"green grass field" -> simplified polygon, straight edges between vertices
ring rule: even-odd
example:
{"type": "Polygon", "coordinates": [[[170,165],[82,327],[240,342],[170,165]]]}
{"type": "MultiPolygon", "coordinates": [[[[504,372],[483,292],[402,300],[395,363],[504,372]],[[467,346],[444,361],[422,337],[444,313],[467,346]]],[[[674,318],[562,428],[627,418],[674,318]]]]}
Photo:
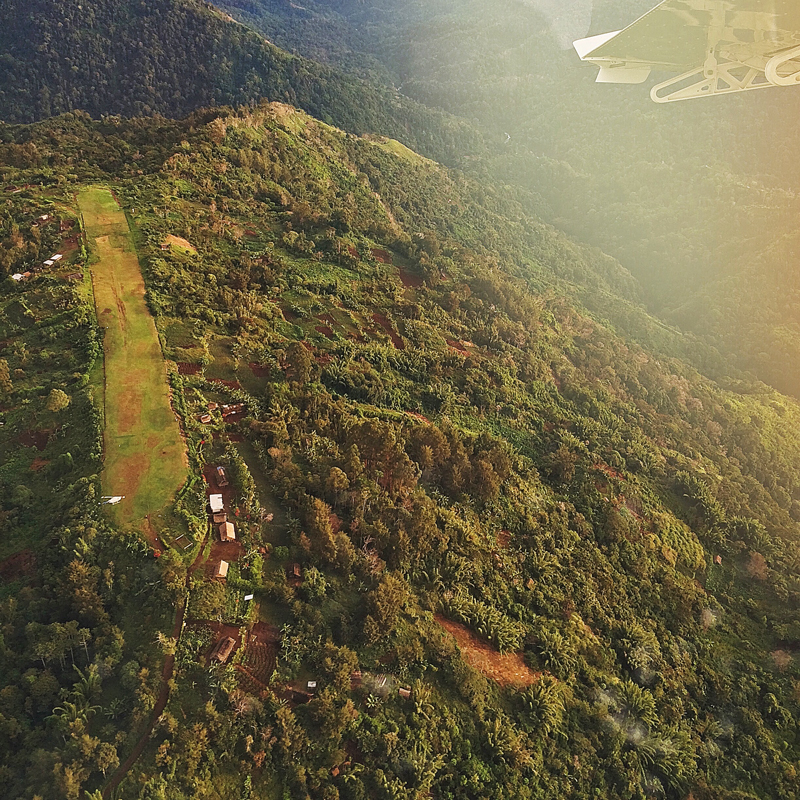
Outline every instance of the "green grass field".
{"type": "Polygon", "coordinates": [[[140,523],[148,515],[156,515],[166,506],[186,479],[187,471],[185,448],[170,401],[165,365],[154,321],[145,303],[145,286],[126,217],[107,188],[92,187],[79,193],[78,200],[93,257],[92,276],[98,320],[106,329],[104,341],[105,363],[105,457],[102,481],[104,494],[126,496],[113,511],[117,522],[151,530],[140,523]]]}

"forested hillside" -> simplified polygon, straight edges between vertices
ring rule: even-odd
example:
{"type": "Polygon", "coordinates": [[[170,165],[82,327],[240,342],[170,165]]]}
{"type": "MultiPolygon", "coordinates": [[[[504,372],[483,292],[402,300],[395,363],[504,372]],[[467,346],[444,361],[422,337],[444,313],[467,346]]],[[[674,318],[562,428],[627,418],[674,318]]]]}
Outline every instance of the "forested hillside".
{"type": "MultiPolygon", "coordinates": [[[[262,31],[278,45],[388,81],[404,95],[472,121],[495,146],[491,153],[491,172],[502,181],[522,185],[539,197],[535,212],[568,233],[615,256],[642,283],[651,309],[667,320],[694,331],[780,390],[800,395],[800,320],[793,274],[800,177],[794,149],[800,92],[770,90],[663,107],[649,101],[648,87],[595,85],[596,68],[585,65],[556,37],[571,9],[559,9],[561,27],[554,27],[545,12],[556,13],[551,3],[499,0],[490,7],[474,0],[382,0],[366,4],[352,0],[316,1],[298,5],[266,0],[220,0],[218,6],[262,31]]],[[[655,4],[646,0],[596,0],[591,34],[622,28],[655,4]]]]}
{"type": "Polygon", "coordinates": [[[71,798],[103,786],[143,732],[161,686],[170,693],[141,757],[114,791],[119,798],[281,797],[304,798],[696,798],[712,800],[798,798],[800,684],[797,651],[800,635],[800,409],[794,401],[735,373],[712,351],[702,371],[677,356],[697,345],[645,315],[628,273],[613,260],[575,245],[527,213],[516,190],[494,191],[384,138],[351,136],[278,104],[169,120],[99,121],[74,113],[31,127],[0,127],[0,255],[4,272],[22,274],[58,245],[68,261],[0,285],[4,555],[30,550],[28,571],[3,565],[0,727],[3,778],[9,797],[71,798]],[[97,505],[97,427],[81,409],[97,407],[103,382],[91,377],[98,328],[86,310],[86,253],[53,238],[75,218],[74,191],[98,182],[111,185],[132,226],[190,458],[191,476],[170,517],[158,523],[159,563],[132,538],[118,537],[97,505]],[[206,494],[221,490],[238,539],[224,543],[206,521],[206,494]],[[28,475],[60,505],[38,504],[23,486],[28,475]],[[172,632],[171,611],[188,594],[184,628],[172,632]],[[171,682],[160,683],[161,665],[175,659],[171,682]],[[50,362],[67,399],[51,392],[50,362]],[[229,639],[233,656],[214,656],[229,639]]]}
{"type": "MultiPolygon", "coordinates": [[[[800,320],[792,267],[798,246],[793,224],[800,209],[795,189],[800,175],[791,156],[799,93],[771,91],[662,108],[650,103],[645,87],[595,86],[593,70],[562,49],[563,31],[570,29],[568,10],[559,12],[558,25],[547,19],[557,12],[552,4],[501,0],[488,18],[484,2],[384,0],[366,5],[345,0],[296,4],[266,0],[220,0],[219,6],[296,56],[279,50],[225,15],[196,0],[165,0],[144,4],[110,0],[23,3],[12,0],[0,8],[0,118],[24,122],[79,108],[93,114],[163,114],[177,118],[205,105],[251,103],[265,97],[288,102],[351,132],[389,135],[439,161],[528,191],[525,208],[574,236],[614,255],[641,283],[650,309],[668,322],[700,334],[707,343],[782,391],[800,395],[800,320]]],[[[608,0],[594,4],[593,33],[626,24],[649,5],[608,0]]]]}
{"type": "Polygon", "coordinates": [[[479,135],[463,122],[425,108],[393,92],[370,87],[361,80],[281,51],[201,0],[156,0],[147,3],[124,0],[69,0],[55,4],[47,0],[9,0],[0,6],[0,120],[25,123],[80,108],[95,117],[109,115],[182,117],[196,109],[213,105],[241,105],[265,98],[291,103],[318,117],[358,134],[377,131],[399,138],[433,158],[452,164],[465,164],[484,150],[479,135]]]}

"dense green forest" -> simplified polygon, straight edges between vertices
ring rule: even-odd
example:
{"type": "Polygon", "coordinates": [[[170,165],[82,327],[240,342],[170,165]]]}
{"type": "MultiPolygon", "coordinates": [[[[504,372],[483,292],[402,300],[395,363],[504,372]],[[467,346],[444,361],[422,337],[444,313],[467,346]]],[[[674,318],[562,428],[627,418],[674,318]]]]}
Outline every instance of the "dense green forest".
{"type": "Polygon", "coordinates": [[[359,79],[299,57],[293,57],[200,0],[157,0],[141,4],[122,0],[68,0],[57,5],[45,0],[12,0],[0,6],[0,121],[29,122],[80,108],[96,117],[109,115],[182,117],[201,106],[254,103],[263,98],[294,104],[321,119],[358,134],[377,131],[396,137],[434,158],[449,164],[466,164],[484,151],[481,137],[464,122],[419,105],[388,90],[375,88],[359,79]]]}
{"type": "MultiPolygon", "coordinates": [[[[798,170],[792,155],[800,93],[773,90],[659,107],[650,101],[646,87],[594,85],[595,69],[580,63],[572,49],[563,50],[543,12],[555,4],[501,0],[490,7],[474,0],[383,0],[366,4],[352,0],[319,0],[298,5],[270,0],[221,0],[216,4],[242,21],[263,31],[275,44],[386,82],[410,98],[469,120],[493,144],[488,161],[492,173],[502,181],[526,187],[538,198],[531,207],[537,214],[573,236],[615,256],[642,283],[650,308],[665,320],[696,333],[781,391],[800,394],[797,287],[793,266],[798,246],[796,231],[798,170]]],[[[650,1],[599,0],[593,4],[592,34],[621,28],[654,5],[650,1]]],[[[569,22],[569,8],[556,10],[569,22]]],[[[575,39],[588,32],[576,26],[575,39]]]]}
{"type": "MultiPolygon", "coordinates": [[[[511,184],[530,194],[523,202],[527,211],[613,256],[640,281],[648,307],[665,322],[697,333],[706,343],[783,392],[800,395],[797,287],[792,266],[799,247],[796,232],[798,167],[791,157],[798,92],[770,91],[656,108],[643,87],[596,86],[593,71],[564,48],[566,31],[582,36],[586,7],[570,12],[550,2],[499,1],[488,18],[485,4],[468,0],[385,0],[368,4],[343,0],[297,4],[267,0],[219,0],[221,12],[196,0],[161,0],[146,5],[112,0],[21,3],[14,0],[0,10],[0,119],[25,122],[80,108],[97,117],[108,114],[182,116],[202,106],[256,102],[262,98],[287,102],[350,132],[389,135],[427,156],[499,185],[511,184]],[[270,41],[227,17],[229,13],[270,41]],[[559,14],[556,27],[547,17],[559,14]]],[[[594,2],[591,33],[623,26],[649,7],[649,2],[594,2]]]]}
{"type": "Polygon", "coordinates": [[[629,272],[599,252],[578,246],[525,211],[530,197],[512,188],[492,189],[379,136],[355,137],[276,104],[195,114],[183,121],[92,119],[74,112],[37,125],[0,127],[0,262],[4,276],[29,271],[58,248],[65,262],[1,283],[2,491],[0,766],[8,797],[75,798],[104,786],[144,730],[161,688],[170,693],[142,755],[113,791],[118,798],[294,797],[317,798],[796,798],[800,765],[798,643],[800,639],[800,409],[794,401],[729,367],[719,355],[646,315],[629,272]],[[101,390],[95,363],[102,337],[91,312],[89,270],[75,209],[75,190],[97,182],[112,186],[133,227],[193,473],[159,532],[161,559],[134,534],[116,531],[97,505],[101,390]],[[208,533],[204,505],[214,464],[227,469],[225,496],[240,539],[226,545],[208,533]],[[225,635],[236,649],[227,665],[208,658],[225,635]],[[186,599],[186,625],[174,635],[173,612],[186,599]],[[220,557],[231,559],[226,581],[213,577],[220,557]],[[162,663],[174,663],[171,680],[162,686],[162,663]]]}

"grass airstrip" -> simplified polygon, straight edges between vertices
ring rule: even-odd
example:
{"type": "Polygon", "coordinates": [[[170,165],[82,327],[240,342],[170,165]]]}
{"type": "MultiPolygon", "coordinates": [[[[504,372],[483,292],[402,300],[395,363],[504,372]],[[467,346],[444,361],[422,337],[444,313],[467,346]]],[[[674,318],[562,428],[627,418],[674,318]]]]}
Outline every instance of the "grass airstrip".
{"type": "Polygon", "coordinates": [[[103,488],[104,495],[123,495],[125,499],[114,508],[117,523],[139,524],[147,515],[155,515],[167,506],[187,477],[186,454],[178,423],[172,410],[165,365],[154,321],[145,302],[145,286],[129,226],[124,213],[108,188],[92,187],[79,192],[78,199],[89,247],[93,255],[92,276],[98,323],[105,328],[104,347],[105,385],[104,398],[105,416],[103,488]]]}

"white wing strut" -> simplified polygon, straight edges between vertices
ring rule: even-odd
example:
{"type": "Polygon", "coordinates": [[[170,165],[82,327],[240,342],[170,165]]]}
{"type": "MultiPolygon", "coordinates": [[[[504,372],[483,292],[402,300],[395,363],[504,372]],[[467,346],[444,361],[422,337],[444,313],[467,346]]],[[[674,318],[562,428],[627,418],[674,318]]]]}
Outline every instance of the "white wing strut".
{"type": "Polygon", "coordinates": [[[660,103],[781,86],[800,85],[800,2],[796,0],[665,0],[624,30],[578,40],[573,44],[580,58],[599,67],[598,83],[643,83],[654,71],[674,73],[673,77],[651,88],[651,99],[660,103]]]}

